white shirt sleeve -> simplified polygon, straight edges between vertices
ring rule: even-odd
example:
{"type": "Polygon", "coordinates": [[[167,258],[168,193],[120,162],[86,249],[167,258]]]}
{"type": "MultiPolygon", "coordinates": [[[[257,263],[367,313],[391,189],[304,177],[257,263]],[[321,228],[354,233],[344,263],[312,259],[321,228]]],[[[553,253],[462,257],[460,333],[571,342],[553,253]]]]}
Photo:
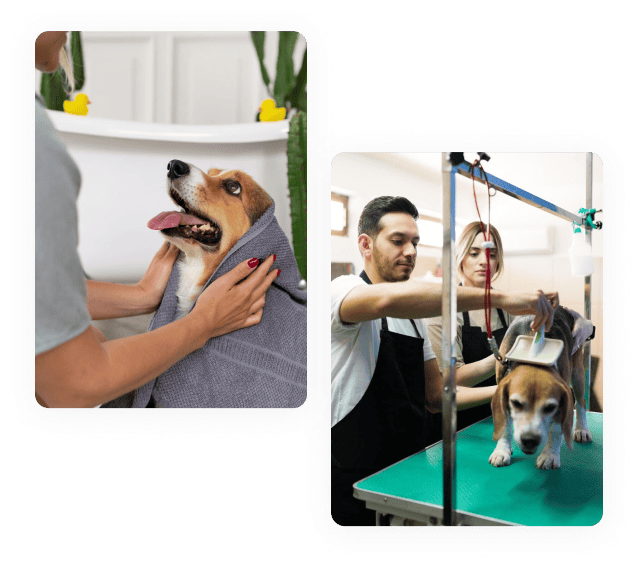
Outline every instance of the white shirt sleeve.
{"type": "Polygon", "coordinates": [[[340,316],[340,309],[344,299],[354,287],[368,284],[360,277],[353,275],[347,275],[338,277],[331,282],[331,330],[338,330],[352,331],[357,329],[361,323],[350,323],[344,324],[340,316]]]}
{"type": "Polygon", "coordinates": [[[424,361],[427,361],[431,359],[436,358],[435,352],[432,346],[428,332],[427,323],[425,319],[414,319],[415,323],[421,336],[424,340],[423,349],[424,361]]]}

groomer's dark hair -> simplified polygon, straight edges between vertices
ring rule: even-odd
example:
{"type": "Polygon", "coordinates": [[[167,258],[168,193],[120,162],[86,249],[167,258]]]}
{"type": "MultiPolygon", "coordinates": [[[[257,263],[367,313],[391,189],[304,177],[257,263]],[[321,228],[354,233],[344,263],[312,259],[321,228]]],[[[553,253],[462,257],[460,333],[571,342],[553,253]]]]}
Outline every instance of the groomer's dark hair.
{"type": "Polygon", "coordinates": [[[367,204],[364,209],[359,220],[358,229],[358,236],[364,233],[375,239],[381,230],[380,221],[385,214],[395,212],[400,212],[409,214],[417,221],[419,217],[419,213],[416,207],[407,198],[403,197],[382,196],[374,199],[367,204]]]}

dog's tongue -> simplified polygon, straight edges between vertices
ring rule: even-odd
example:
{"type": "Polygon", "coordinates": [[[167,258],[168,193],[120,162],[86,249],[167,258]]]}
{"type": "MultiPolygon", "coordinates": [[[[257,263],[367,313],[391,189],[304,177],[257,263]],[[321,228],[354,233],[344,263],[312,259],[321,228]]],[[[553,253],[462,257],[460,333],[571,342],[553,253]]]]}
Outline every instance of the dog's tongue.
{"type": "Polygon", "coordinates": [[[154,230],[161,230],[176,227],[179,225],[199,225],[206,224],[207,222],[195,216],[175,211],[170,211],[168,212],[162,212],[148,222],[147,227],[154,230]]]}

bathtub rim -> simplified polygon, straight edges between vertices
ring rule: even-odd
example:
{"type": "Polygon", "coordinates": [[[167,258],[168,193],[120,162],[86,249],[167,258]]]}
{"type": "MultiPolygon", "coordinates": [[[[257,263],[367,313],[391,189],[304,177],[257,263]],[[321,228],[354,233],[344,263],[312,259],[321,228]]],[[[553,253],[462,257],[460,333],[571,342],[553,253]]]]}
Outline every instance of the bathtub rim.
{"type": "Polygon", "coordinates": [[[46,110],[56,129],[60,132],[100,137],[175,142],[198,143],[255,143],[284,140],[288,140],[289,121],[244,123],[240,124],[208,125],[203,126],[171,124],[162,124],[79,116],[53,110],[46,110]]]}

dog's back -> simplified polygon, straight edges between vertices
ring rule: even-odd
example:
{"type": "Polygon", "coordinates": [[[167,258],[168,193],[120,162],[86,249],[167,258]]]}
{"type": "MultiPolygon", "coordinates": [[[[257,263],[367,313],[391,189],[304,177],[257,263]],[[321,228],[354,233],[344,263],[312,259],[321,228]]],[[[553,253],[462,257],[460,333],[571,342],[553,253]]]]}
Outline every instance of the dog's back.
{"type": "MultiPolygon", "coordinates": [[[[564,341],[564,348],[561,354],[561,359],[571,357],[570,353],[573,348],[574,342],[572,334],[572,330],[574,326],[574,318],[568,311],[559,306],[554,312],[554,319],[550,330],[545,334],[548,339],[558,339],[564,341]]],[[[530,326],[535,316],[527,315],[529,316],[519,316],[514,319],[508,328],[502,342],[499,350],[502,356],[505,356],[513,347],[518,335],[529,336],[535,335],[530,326]]],[[[497,363],[496,377],[498,382],[504,373],[503,367],[497,363]]]]}

